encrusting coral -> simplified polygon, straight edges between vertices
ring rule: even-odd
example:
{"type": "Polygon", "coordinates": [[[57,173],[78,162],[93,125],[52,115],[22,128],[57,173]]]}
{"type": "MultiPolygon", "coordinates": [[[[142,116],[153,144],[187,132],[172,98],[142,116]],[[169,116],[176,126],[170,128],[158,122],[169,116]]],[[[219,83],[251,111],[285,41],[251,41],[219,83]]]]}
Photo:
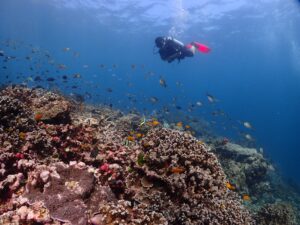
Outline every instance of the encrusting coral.
{"type": "Polygon", "coordinates": [[[259,225],[297,225],[296,220],[295,213],[293,208],[290,204],[281,202],[277,202],[279,203],[267,204],[258,211],[256,215],[256,220],[259,225]]]}
{"type": "Polygon", "coordinates": [[[149,130],[141,142],[143,146],[138,149],[136,154],[142,156],[142,160],[136,162],[133,166],[135,173],[131,173],[127,180],[129,193],[136,202],[144,203],[148,205],[150,209],[161,212],[171,224],[252,224],[253,222],[247,210],[243,208],[235,193],[227,189],[225,176],[219,163],[214,155],[206,150],[205,146],[190,135],[167,129],[159,128],[149,130]]]}

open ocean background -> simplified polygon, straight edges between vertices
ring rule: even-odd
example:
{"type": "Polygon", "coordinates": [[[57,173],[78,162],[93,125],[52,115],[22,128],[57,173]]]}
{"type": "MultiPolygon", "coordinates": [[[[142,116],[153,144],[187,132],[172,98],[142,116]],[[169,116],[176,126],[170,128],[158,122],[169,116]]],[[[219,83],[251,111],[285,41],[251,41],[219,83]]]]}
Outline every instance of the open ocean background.
{"type": "Polygon", "coordinates": [[[19,84],[25,82],[30,86],[40,85],[50,89],[58,89],[68,95],[81,94],[87,103],[110,104],[115,108],[127,111],[136,110],[148,115],[157,115],[163,109],[167,107],[170,113],[161,117],[189,124],[188,116],[205,120],[215,134],[259,148],[263,148],[265,154],[275,163],[286,178],[300,184],[300,57],[300,2],[295,0],[217,0],[183,0],[155,1],[119,0],[0,0],[0,49],[7,55],[17,57],[11,60],[0,59],[1,84],[19,84]],[[153,54],[154,40],[157,36],[171,35],[185,43],[197,41],[208,45],[213,50],[207,55],[198,53],[192,58],[186,58],[181,63],[174,62],[170,64],[162,61],[158,54],[153,54]],[[207,93],[219,100],[214,105],[207,101],[207,93]],[[256,140],[249,144],[244,138],[244,134],[249,134],[256,140]],[[249,130],[241,125],[245,121],[251,122],[253,129],[249,130]],[[167,84],[166,88],[159,86],[159,79],[164,79],[167,84]],[[190,107],[198,101],[202,101],[203,107],[190,107]],[[223,111],[226,115],[211,115],[216,111],[223,111]],[[38,83],[32,79],[39,76],[44,80],[38,83]],[[72,78],[75,73],[80,73],[80,79],[72,78]],[[56,80],[49,82],[44,79],[50,77],[56,80]],[[151,102],[151,97],[156,97],[158,102],[151,102]],[[61,79],[63,75],[69,76],[67,80],[61,79]]]}

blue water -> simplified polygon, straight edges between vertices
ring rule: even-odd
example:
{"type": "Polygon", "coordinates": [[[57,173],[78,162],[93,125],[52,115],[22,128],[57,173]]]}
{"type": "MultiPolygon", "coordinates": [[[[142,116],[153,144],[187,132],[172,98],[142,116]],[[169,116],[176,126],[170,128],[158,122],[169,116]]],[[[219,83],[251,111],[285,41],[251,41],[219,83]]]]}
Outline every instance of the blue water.
{"type": "Polygon", "coordinates": [[[167,105],[171,113],[163,117],[171,120],[189,122],[186,116],[203,119],[209,122],[216,135],[228,137],[234,141],[244,142],[242,135],[249,133],[255,140],[255,147],[264,149],[265,155],[271,159],[286,178],[291,178],[300,184],[299,164],[300,100],[300,3],[292,0],[234,1],[225,0],[219,1],[200,0],[140,1],[68,0],[50,0],[46,1],[30,0],[0,0],[0,47],[6,54],[17,58],[7,62],[1,61],[1,84],[24,82],[30,86],[40,85],[50,89],[58,89],[68,95],[74,93],[82,94],[88,103],[112,104],[114,108],[126,111],[137,110],[148,115],[154,115],[167,105]],[[158,54],[153,54],[154,38],[164,35],[171,35],[185,43],[198,41],[208,45],[213,50],[208,54],[197,53],[193,58],[184,59],[181,63],[174,62],[170,64],[162,61],[158,54]],[[38,75],[42,78],[52,77],[57,79],[53,82],[32,82],[28,77],[33,78],[38,75]],[[200,100],[204,106],[195,108],[192,112],[188,111],[190,105],[200,100]],[[207,102],[207,92],[220,100],[214,104],[207,102]],[[211,112],[221,109],[228,116],[211,116],[211,112]],[[241,123],[248,120],[255,129],[247,130],[241,123]],[[167,88],[160,87],[159,81],[161,77],[167,81],[167,88]],[[174,96],[177,100],[174,106],[181,106],[182,110],[177,110],[172,104],[174,96]],[[153,104],[148,98],[156,97],[159,101],[153,104]],[[81,79],[73,78],[74,73],[81,73],[81,79]],[[62,75],[68,75],[67,83],[62,82],[62,75]],[[67,69],[59,69],[58,64],[65,64],[67,69]],[[128,100],[128,94],[134,98],[135,102],[128,100]],[[26,60],[25,56],[31,56],[32,60],[26,60]],[[21,79],[16,78],[20,72],[21,79]],[[77,84],[76,89],[70,87],[77,84]],[[107,92],[109,87],[113,92],[107,92]]]}

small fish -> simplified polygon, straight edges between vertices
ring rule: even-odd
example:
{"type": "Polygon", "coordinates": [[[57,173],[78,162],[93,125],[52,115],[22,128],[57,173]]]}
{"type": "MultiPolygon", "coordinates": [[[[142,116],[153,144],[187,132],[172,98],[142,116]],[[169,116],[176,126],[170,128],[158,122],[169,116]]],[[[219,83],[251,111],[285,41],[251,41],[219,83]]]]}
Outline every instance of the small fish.
{"type": "Polygon", "coordinates": [[[186,130],[187,129],[190,129],[191,127],[189,125],[185,125],[186,130]]]}
{"type": "Polygon", "coordinates": [[[5,52],[2,50],[0,50],[0,56],[5,56],[5,52]]]}
{"type": "Polygon", "coordinates": [[[37,112],[34,116],[34,118],[36,121],[40,121],[42,119],[43,115],[43,114],[38,112],[38,114],[37,112]]]}
{"type": "Polygon", "coordinates": [[[34,81],[38,82],[42,81],[41,77],[40,76],[36,76],[34,79],[34,81]]]}
{"type": "Polygon", "coordinates": [[[146,118],[144,116],[141,120],[140,124],[139,125],[139,126],[143,126],[145,124],[146,120],[146,118]]]}
{"type": "Polygon", "coordinates": [[[59,64],[58,67],[59,69],[63,70],[67,68],[66,65],[63,64],[59,64]]]}
{"type": "Polygon", "coordinates": [[[203,106],[203,103],[199,101],[198,102],[197,100],[196,105],[200,107],[203,106]]]}
{"type": "Polygon", "coordinates": [[[17,58],[13,56],[6,56],[5,58],[6,62],[10,60],[17,58]]]}
{"type": "Polygon", "coordinates": [[[138,139],[143,137],[143,134],[139,133],[137,133],[136,136],[138,139]]]}
{"type": "Polygon", "coordinates": [[[200,145],[205,145],[205,142],[200,140],[201,141],[196,142],[200,145]]]}
{"type": "Polygon", "coordinates": [[[153,126],[157,126],[161,123],[160,122],[156,120],[151,120],[153,121],[148,122],[148,125],[153,126]]]}
{"type": "Polygon", "coordinates": [[[210,103],[212,103],[216,102],[216,101],[215,97],[209,94],[207,94],[207,98],[210,103]]]}
{"type": "Polygon", "coordinates": [[[132,69],[135,69],[136,67],[135,63],[134,65],[133,63],[131,66],[132,69]]]}
{"type": "Polygon", "coordinates": [[[83,65],[83,68],[87,69],[89,66],[87,65],[83,65]]]}
{"type": "Polygon", "coordinates": [[[67,80],[68,76],[67,78],[67,75],[63,75],[62,78],[63,80],[67,80]]]}
{"type": "Polygon", "coordinates": [[[251,199],[249,195],[247,194],[243,194],[242,197],[243,200],[246,201],[250,201],[251,199]]]}
{"type": "Polygon", "coordinates": [[[176,106],[174,107],[178,110],[181,110],[183,108],[180,106],[176,106]]]}
{"type": "Polygon", "coordinates": [[[156,97],[150,97],[150,101],[153,103],[157,103],[158,102],[158,98],[156,97]]]}
{"type": "Polygon", "coordinates": [[[165,89],[167,86],[166,81],[162,78],[160,78],[159,82],[160,86],[164,87],[165,89]]]}
{"type": "Polygon", "coordinates": [[[244,127],[245,127],[249,129],[252,129],[253,128],[251,124],[249,122],[245,122],[243,123],[244,127]]]}
{"type": "Polygon", "coordinates": [[[113,92],[112,88],[107,88],[106,91],[110,93],[113,92]]]}
{"type": "Polygon", "coordinates": [[[226,182],[226,186],[228,189],[233,191],[236,190],[236,187],[232,184],[230,182],[226,182]]]}
{"type": "Polygon", "coordinates": [[[79,73],[75,73],[73,76],[73,78],[81,78],[81,75],[79,73]]]}
{"type": "Polygon", "coordinates": [[[64,50],[62,51],[66,52],[70,51],[70,48],[68,47],[66,47],[62,49],[64,50]]]}
{"type": "Polygon", "coordinates": [[[162,109],[165,114],[169,114],[170,112],[169,108],[165,106],[164,105],[163,109],[162,109]]]}
{"type": "Polygon", "coordinates": [[[184,172],[186,170],[184,168],[178,167],[172,167],[170,170],[171,173],[180,174],[184,172]]]}
{"type": "Polygon", "coordinates": [[[129,141],[134,141],[136,139],[132,136],[128,136],[127,139],[129,141]]]}
{"type": "Polygon", "coordinates": [[[177,124],[176,122],[176,126],[181,128],[183,125],[183,123],[182,122],[178,122],[177,124]]]}
{"type": "Polygon", "coordinates": [[[253,137],[249,134],[245,134],[245,138],[250,141],[253,141],[253,137]]]}
{"type": "Polygon", "coordinates": [[[55,81],[55,78],[50,77],[46,79],[48,80],[47,81],[51,82],[55,81]]]}

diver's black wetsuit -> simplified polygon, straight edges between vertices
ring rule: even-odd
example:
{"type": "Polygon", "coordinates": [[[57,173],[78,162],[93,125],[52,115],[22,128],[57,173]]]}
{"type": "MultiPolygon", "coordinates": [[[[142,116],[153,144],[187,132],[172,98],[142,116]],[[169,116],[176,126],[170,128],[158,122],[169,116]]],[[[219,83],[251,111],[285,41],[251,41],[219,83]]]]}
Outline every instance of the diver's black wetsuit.
{"type": "Polygon", "coordinates": [[[156,45],[159,49],[159,53],[161,57],[162,60],[170,62],[174,61],[176,58],[179,62],[182,58],[183,59],[186,57],[191,57],[195,54],[194,53],[191,49],[187,48],[184,44],[177,40],[173,38],[169,37],[157,37],[155,41],[156,45]]]}

